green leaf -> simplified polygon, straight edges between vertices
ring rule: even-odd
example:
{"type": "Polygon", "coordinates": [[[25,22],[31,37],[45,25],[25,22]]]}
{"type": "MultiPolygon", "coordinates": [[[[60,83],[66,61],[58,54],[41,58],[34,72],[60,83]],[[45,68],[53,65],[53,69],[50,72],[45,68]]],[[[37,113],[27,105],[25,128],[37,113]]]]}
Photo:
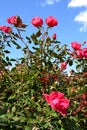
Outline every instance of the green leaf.
{"type": "Polygon", "coordinates": [[[40,30],[36,33],[36,37],[40,37],[41,35],[41,31],[40,30]]]}
{"type": "Polygon", "coordinates": [[[10,61],[17,61],[15,59],[11,58],[10,61]]]}
{"type": "Polygon", "coordinates": [[[15,94],[11,95],[8,99],[8,100],[12,100],[16,98],[16,95],[15,94]]]}
{"type": "Polygon", "coordinates": [[[38,50],[39,48],[33,46],[32,48],[35,50],[38,50]]]}
{"type": "Polygon", "coordinates": [[[7,44],[10,48],[11,46],[9,42],[8,41],[7,44]]]}
{"type": "Polygon", "coordinates": [[[25,126],[25,130],[30,130],[31,128],[29,126],[25,126]]]}
{"type": "Polygon", "coordinates": [[[13,113],[14,113],[16,109],[14,105],[11,110],[12,112],[13,113]]]}
{"type": "Polygon", "coordinates": [[[73,61],[71,59],[69,62],[70,67],[71,66],[73,65],[73,61]]]}
{"type": "Polygon", "coordinates": [[[62,127],[61,130],[64,130],[62,127]]]}
{"type": "Polygon", "coordinates": [[[34,33],[31,35],[32,40],[36,39],[36,37],[34,33]]]}
{"type": "Polygon", "coordinates": [[[18,49],[21,49],[21,46],[19,45],[15,47],[18,49]]]}
{"type": "Polygon", "coordinates": [[[10,62],[6,63],[11,66],[12,66],[12,63],[10,62]]]}
{"type": "Polygon", "coordinates": [[[25,61],[25,58],[20,58],[22,65],[25,61]]]}
{"type": "Polygon", "coordinates": [[[6,60],[9,61],[9,57],[6,57],[6,60]]]}
{"type": "Polygon", "coordinates": [[[22,48],[21,47],[18,43],[13,40],[12,39],[12,43],[17,46],[15,47],[18,49],[22,48]]]}
{"type": "Polygon", "coordinates": [[[31,41],[30,37],[26,36],[26,38],[28,41],[28,43],[31,43],[31,41]]]}
{"type": "Polygon", "coordinates": [[[6,53],[10,53],[10,51],[6,50],[3,51],[6,53]]]}
{"type": "Polygon", "coordinates": [[[12,118],[14,121],[19,121],[19,117],[16,116],[12,118]]]}

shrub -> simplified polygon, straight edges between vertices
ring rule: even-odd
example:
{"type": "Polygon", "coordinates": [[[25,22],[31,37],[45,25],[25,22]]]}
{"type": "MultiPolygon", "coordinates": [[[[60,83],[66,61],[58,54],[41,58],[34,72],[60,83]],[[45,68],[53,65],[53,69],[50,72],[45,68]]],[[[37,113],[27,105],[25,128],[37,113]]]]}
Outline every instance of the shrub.
{"type": "Polygon", "coordinates": [[[38,17],[38,18],[34,17],[32,24],[37,28],[37,32],[32,34],[28,36],[23,37],[22,34],[26,29],[27,25],[23,23],[19,16],[12,16],[7,20],[10,25],[11,23],[11,31],[4,31],[1,27],[0,38],[0,126],[1,130],[8,130],[12,129],[17,130],[71,130],[86,130],[87,126],[86,127],[87,109],[87,82],[86,80],[87,76],[86,72],[87,70],[86,51],[79,58],[77,51],[81,49],[75,46],[75,49],[73,46],[73,52],[71,53],[66,45],[61,45],[61,42],[57,40],[57,35],[56,38],[49,36],[49,30],[58,25],[58,21],[53,17],[48,17],[46,20],[47,27],[44,29],[44,24],[42,19],[38,17]],[[9,57],[8,53],[10,53],[9,48],[11,48],[14,44],[17,49],[22,49],[24,56],[18,60],[19,59],[11,58],[9,57]],[[71,71],[70,76],[66,73],[65,74],[65,70],[69,64],[72,67],[74,59],[76,63],[76,69],[79,71],[71,71]],[[15,62],[15,66],[12,66],[10,70],[8,67],[12,65],[13,62],[15,62]],[[24,45],[24,49],[21,45],[22,42],[24,45]],[[56,92],[56,95],[50,95],[56,92]],[[30,49],[31,44],[32,48],[30,49]],[[46,99],[45,101],[44,96],[46,99]],[[8,45],[8,50],[7,48],[8,45]],[[67,113],[66,111],[67,108],[67,113]]]}

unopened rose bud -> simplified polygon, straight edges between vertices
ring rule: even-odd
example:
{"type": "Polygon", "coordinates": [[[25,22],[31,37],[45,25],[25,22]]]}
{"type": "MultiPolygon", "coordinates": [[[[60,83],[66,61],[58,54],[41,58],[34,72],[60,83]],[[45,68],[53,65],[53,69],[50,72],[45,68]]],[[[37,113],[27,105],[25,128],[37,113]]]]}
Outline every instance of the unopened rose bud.
{"type": "Polygon", "coordinates": [[[52,37],[54,41],[56,38],[56,33],[54,33],[52,37]]]}

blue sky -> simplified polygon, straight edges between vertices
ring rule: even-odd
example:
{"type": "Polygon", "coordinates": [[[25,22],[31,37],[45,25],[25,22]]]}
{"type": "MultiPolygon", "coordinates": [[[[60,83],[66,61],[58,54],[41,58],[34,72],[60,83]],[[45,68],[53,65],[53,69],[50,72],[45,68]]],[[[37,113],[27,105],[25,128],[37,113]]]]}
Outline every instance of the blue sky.
{"type": "MultiPolygon", "coordinates": [[[[53,16],[57,18],[59,23],[57,27],[54,27],[51,31],[51,33],[55,33],[56,32],[58,40],[60,40],[63,44],[67,44],[70,48],[70,44],[72,41],[76,41],[81,43],[85,41],[87,41],[87,0],[0,0],[0,25],[8,25],[6,21],[7,18],[14,15],[19,15],[23,20],[23,22],[29,25],[27,31],[28,34],[30,34],[35,31],[36,31],[36,28],[31,25],[31,19],[36,16],[39,16],[43,18],[45,22],[45,18],[49,16],[53,16]]],[[[16,53],[17,57],[19,55],[19,51],[18,54],[16,53]]],[[[13,52],[13,56],[14,54],[16,52],[13,52]]]]}

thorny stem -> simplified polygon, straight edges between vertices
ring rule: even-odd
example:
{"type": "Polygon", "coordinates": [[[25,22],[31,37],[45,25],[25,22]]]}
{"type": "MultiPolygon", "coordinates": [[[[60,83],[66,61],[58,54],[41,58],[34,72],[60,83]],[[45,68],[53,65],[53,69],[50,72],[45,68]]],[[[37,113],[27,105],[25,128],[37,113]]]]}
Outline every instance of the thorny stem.
{"type": "MultiPolygon", "coordinates": [[[[30,56],[34,55],[33,54],[32,55],[27,44],[23,39],[21,35],[20,30],[17,28],[16,28],[18,32],[19,36],[19,38],[25,46],[27,48],[27,52],[29,55],[30,56]]],[[[30,60],[27,59],[27,64],[28,66],[28,62],[31,63],[31,57],[30,60]]]]}
{"type": "Polygon", "coordinates": [[[28,50],[28,54],[31,56],[32,55],[27,44],[23,39],[21,35],[20,30],[17,28],[16,28],[18,32],[20,40],[21,40],[28,50]]]}
{"type": "MultiPolygon", "coordinates": [[[[45,29],[42,34],[42,38],[41,51],[41,60],[44,55],[44,57],[46,62],[45,50],[46,52],[45,48],[46,50],[46,39],[48,32],[48,27],[46,31],[45,29]],[[44,51],[43,52],[43,50],[44,50],[44,51]]],[[[45,64],[46,66],[46,63],[45,64]]]]}

